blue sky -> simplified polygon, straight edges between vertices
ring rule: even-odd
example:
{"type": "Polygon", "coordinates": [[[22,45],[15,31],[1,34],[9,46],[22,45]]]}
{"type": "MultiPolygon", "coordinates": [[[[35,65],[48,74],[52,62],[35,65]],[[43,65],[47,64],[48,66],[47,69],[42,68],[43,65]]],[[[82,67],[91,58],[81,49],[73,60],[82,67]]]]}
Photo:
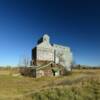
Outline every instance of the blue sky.
{"type": "Polygon", "coordinates": [[[100,65],[100,6],[100,2],[95,0],[0,0],[0,65],[16,65],[18,64],[20,59],[23,55],[28,55],[31,59],[31,49],[35,46],[37,41],[44,33],[48,33],[50,35],[51,39],[51,43],[55,43],[71,47],[75,61],[78,64],[93,65],[100,65]]]}

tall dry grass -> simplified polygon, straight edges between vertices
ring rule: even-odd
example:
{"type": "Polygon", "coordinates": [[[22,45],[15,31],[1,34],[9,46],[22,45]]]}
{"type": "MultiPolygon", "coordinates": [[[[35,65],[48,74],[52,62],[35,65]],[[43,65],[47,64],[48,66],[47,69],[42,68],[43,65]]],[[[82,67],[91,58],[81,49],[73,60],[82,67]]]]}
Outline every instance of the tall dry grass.
{"type": "Polygon", "coordinates": [[[17,75],[14,75],[19,73],[18,70],[12,69],[7,69],[3,70],[4,69],[0,70],[0,100],[99,100],[100,96],[100,70],[94,69],[87,70],[89,69],[76,70],[76,69],[72,71],[72,73],[67,76],[53,77],[45,77],[34,79],[36,78],[29,77],[25,77],[20,75],[16,76],[17,75]]]}

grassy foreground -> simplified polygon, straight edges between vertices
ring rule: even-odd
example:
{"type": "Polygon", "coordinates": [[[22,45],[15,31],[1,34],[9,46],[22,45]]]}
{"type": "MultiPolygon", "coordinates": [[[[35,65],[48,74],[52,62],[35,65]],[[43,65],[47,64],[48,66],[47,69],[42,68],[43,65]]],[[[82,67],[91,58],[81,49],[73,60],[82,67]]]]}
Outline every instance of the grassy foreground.
{"type": "Polygon", "coordinates": [[[24,77],[10,70],[0,70],[0,100],[100,100],[100,71],[99,69],[91,70],[93,69],[86,70],[88,69],[83,69],[81,70],[73,70],[72,74],[68,75],[69,76],[59,77],[44,77],[35,79],[33,78],[28,77],[24,77]]]}

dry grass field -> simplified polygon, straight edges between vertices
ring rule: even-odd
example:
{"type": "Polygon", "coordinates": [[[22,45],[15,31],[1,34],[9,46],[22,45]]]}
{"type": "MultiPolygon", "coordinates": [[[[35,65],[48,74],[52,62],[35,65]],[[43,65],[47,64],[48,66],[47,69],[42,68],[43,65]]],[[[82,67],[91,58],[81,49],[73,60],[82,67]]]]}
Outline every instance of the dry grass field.
{"type": "Polygon", "coordinates": [[[22,76],[18,73],[18,69],[17,71],[15,70],[9,69],[3,70],[4,69],[0,70],[0,100],[100,100],[100,69],[80,69],[82,70],[74,69],[72,72],[72,73],[67,76],[53,77],[45,77],[34,79],[36,78],[22,76]]]}

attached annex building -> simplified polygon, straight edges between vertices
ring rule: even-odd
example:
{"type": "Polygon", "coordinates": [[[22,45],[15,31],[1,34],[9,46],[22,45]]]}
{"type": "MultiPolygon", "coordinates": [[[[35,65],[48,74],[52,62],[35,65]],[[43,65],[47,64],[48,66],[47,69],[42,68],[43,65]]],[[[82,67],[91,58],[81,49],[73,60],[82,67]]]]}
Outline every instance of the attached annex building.
{"type": "Polygon", "coordinates": [[[72,53],[69,47],[64,46],[56,44],[51,44],[50,41],[50,37],[46,34],[38,40],[36,47],[35,46],[32,50],[32,65],[36,67],[34,67],[35,71],[35,75],[36,77],[45,76],[55,76],[53,75],[57,76],[62,75],[67,71],[71,71],[71,68],[73,60],[72,53]]]}

